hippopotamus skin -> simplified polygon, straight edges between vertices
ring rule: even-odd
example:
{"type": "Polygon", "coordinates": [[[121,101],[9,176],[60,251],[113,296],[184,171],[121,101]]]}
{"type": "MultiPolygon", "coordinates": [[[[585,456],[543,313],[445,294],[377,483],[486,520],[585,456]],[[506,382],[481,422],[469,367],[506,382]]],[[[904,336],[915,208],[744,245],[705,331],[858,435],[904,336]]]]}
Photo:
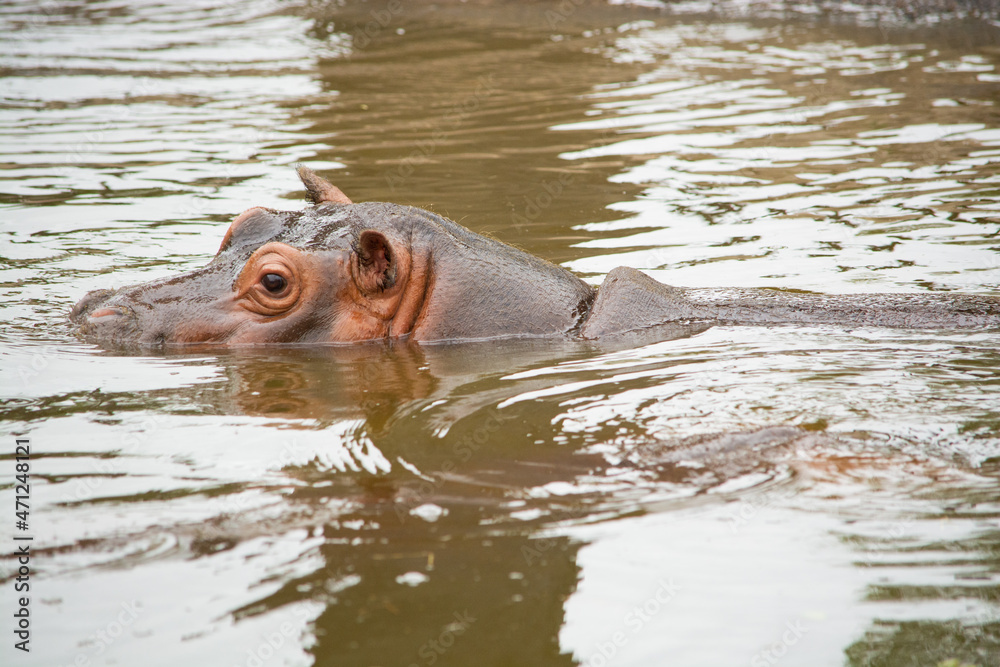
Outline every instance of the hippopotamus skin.
{"type": "Polygon", "coordinates": [[[518,337],[566,336],[593,339],[675,323],[783,324],[790,323],[927,328],[990,328],[1000,326],[1000,297],[947,294],[917,295],[872,294],[831,296],[774,289],[695,289],[666,286],[631,268],[615,268],[597,291],[563,268],[481,235],[423,209],[386,203],[352,203],[339,189],[302,166],[298,171],[314,205],[298,213],[253,207],[234,219],[215,258],[204,268],[182,275],[116,290],[98,290],[85,295],[69,315],[85,339],[109,345],[151,347],[179,344],[333,343],[402,338],[423,342],[518,337]]]}

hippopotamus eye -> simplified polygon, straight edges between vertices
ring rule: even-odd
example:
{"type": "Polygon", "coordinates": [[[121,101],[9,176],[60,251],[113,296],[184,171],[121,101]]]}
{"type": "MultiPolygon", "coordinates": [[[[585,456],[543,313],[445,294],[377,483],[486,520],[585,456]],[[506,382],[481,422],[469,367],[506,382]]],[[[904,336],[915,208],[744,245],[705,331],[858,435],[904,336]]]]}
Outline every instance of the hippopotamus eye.
{"type": "Polygon", "coordinates": [[[271,242],[260,247],[247,261],[234,284],[235,296],[242,307],[265,317],[277,316],[286,313],[298,305],[304,285],[302,278],[303,256],[299,250],[281,243],[271,242]]]}
{"type": "Polygon", "coordinates": [[[287,280],[281,275],[274,273],[267,273],[260,280],[261,285],[269,292],[276,295],[283,291],[287,285],[287,280]]]}

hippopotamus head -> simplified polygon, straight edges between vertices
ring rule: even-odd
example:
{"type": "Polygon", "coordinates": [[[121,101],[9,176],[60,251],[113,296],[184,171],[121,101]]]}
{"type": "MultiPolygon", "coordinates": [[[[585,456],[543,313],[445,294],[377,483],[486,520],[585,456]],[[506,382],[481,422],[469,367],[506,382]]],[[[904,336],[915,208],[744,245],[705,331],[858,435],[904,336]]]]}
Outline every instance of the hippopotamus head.
{"type": "Polygon", "coordinates": [[[288,212],[254,207],[234,218],[215,258],[204,267],[190,273],[116,290],[99,290],[85,295],[69,316],[85,339],[116,345],[154,346],[197,343],[244,344],[346,342],[407,337],[422,341],[549,335],[571,332],[579,325],[594,297],[594,290],[566,270],[494,240],[476,234],[447,219],[418,208],[384,203],[352,203],[342,192],[306,168],[299,172],[314,205],[302,211],[288,212]]]}

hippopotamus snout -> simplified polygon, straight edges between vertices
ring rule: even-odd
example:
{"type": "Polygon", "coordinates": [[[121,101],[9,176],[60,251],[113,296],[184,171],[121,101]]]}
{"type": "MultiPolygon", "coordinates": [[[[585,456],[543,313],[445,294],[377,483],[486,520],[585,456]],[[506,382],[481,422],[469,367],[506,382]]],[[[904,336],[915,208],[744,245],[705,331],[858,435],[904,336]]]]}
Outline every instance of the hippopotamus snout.
{"type": "Polygon", "coordinates": [[[70,314],[70,320],[78,326],[79,333],[86,337],[121,343],[134,340],[139,333],[138,318],[134,309],[129,305],[119,302],[119,291],[102,289],[89,292],[75,305],[70,314]]]}
{"type": "Polygon", "coordinates": [[[218,268],[211,266],[193,273],[113,290],[106,289],[89,292],[75,305],[70,314],[70,319],[78,328],[76,332],[86,340],[103,342],[116,346],[160,347],[172,343],[192,343],[224,340],[227,332],[233,329],[233,323],[220,306],[232,294],[231,279],[227,281],[218,268]]]}
{"type": "Polygon", "coordinates": [[[70,312],[70,321],[79,325],[84,323],[89,316],[96,310],[100,310],[104,303],[116,294],[116,290],[104,289],[89,291],[84,297],[80,299],[70,312]]]}

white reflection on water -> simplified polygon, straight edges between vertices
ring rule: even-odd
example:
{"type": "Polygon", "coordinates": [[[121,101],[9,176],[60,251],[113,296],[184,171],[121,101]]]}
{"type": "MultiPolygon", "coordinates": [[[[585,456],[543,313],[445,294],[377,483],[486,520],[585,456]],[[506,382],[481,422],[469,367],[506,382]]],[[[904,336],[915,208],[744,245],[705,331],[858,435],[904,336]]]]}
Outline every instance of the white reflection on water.
{"type": "MultiPolygon", "coordinates": [[[[577,557],[583,571],[579,587],[566,603],[566,622],[560,633],[560,644],[584,665],[647,665],[660,663],[666,655],[676,664],[772,664],[792,665],[843,664],[845,651],[868,627],[916,621],[959,621],[973,627],[997,618],[996,606],[979,597],[979,588],[990,588],[990,559],[953,549],[972,535],[989,536],[989,522],[977,518],[955,519],[940,514],[935,503],[873,501],[867,493],[867,515],[843,517],[770,505],[762,496],[720,507],[694,508],[568,530],[569,535],[586,543],[577,557]],[[962,588],[966,594],[901,601],[874,598],[881,592],[927,587],[962,588]],[[665,582],[676,593],[668,598],[658,594],[665,582]],[[888,512],[892,519],[875,518],[878,509],[888,512]],[[762,651],[771,651],[770,663],[762,651]]],[[[984,516],[995,515],[995,507],[983,509],[984,516]]]]}
{"type": "Polygon", "coordinates": [[[750,285],[791,287],[830,292],[883,291],[919,288],[995,291],[1000,267],[995,233],[1000,229],[1000,208],[995,195],[998,132],[983,122],[967,122],[994,104],[972,75],[994,67],[978,53],[960,57],[960,66],[921,44],[863,46],[847,42],[795,42],[793,31],[750,30],[737,25],[658,27],[618,39],[612,57],[660,63],[637,81],[592,94],[594,119],[555,128],[615,131],[620,136],[606,145],[562,154],[567,160],[585,160],[601,156],[641,156],[641,160],[610,180],[645,185],[644,197],[612,206],[628,216],[608,223],[582,223],[577,229],[601,235],[578,246],[596,249],[630,248],[613,254],[603,253],[569,263],[571,269],[600,276],[619,264],[644,269],[662,282],[695,286],[750,285]],[[962,74],[971,79],[968,102],[940,104],[962,74]],[[914,87],[912,78],[928,77],[923,87],[914,87]],[[881,86],[870,85],[875,73],[881,86]]]}
{"type": "MultiPolygon", "coordinates": [[[[0,159],[6,166],[0,178],[0,191],[27,204],[60,202],[66,204],[19,216],[17,204],[6,208],[9,222],[0,238],[0,253],[11,260],[50,256],[53,273],[65,268],[95,273],[93,288],[120,287],[110,268],[154,266],[174,257],[181,264],[203,260],[224,231],[212,218],[233,216],[233,201],[279,207],[285,202],[275,194],[298,187],[291,164],[314,156],[316,145],[303,140],[306,126],[291,119],[283,104],[291,100],[303,107],[329,99],[315,75],[316,60],[343,52],[342,38],[335,34],[321,46],[303,35],[309,22],[300,17],[273,14],[278,5],[264,0],[237,3],[191,2],[170,4],[109,0],[75,7],[70,3],[7,3],[0,11],[0,66],[8,70],[0,82],[0,134],[4,135],[0,159]],[[159,230],[135,224],[135,220],[158,221],[159,230]],[[177,219],[187,224],[183,234],[169,228],[177,219]],[[270,186],[262,191],[255,181],[266,174],[270,186]],[[52,235],[42,245],[37,237],[52,235]]],[[[0,281],[24,278],[16,269],[3,269],[0,281]]],[[[336,168],[339,164],[312,162],[318,168],[336,168]]],[[[163,275],[154,269],[141,279],[163,275]]]]}
{"type": "MultiPolygon", "coordinates": [[[[262,655],[281,665],[311,665],[309,625],[323,611],[323,603],[303,601],[269,614],[233,619],[232,611],[235,605],[252,605],[261,595],[275,592],[287,578],[323,565],[315,552],[324,540],[299,531],[248,540],[208,558],[190,560],[177,557],[178,553],[136,553],[125,557],[120,567],[87,567],[85,578],[73,571],[50,575],[48,585],[68,601],[86,601],[86,611],[65,609],[61,599],[47,603],[63,612],[39,613],[33,630],[46,639],[43,651],[33,650],[33,655],[60,656],[60,664],[128,664],[175,664],[179,662],[210,665],[256,664],[262,655]],[[152,656],[150,644],[135,639],[154,637],[158,645],[152,656]],[[122,617],[123,605],[135,613],[122,617]],[[248,589],[246,581],[258,582],[248,589]]],[[[54,664],[40,661],[25,664],[54,664]]]]}
{"type": "MultiPolygon", "coordinates": [[[[946,457],[959,451],[973,466],[1000,452],[1000,441],[987,425],[996,407],[993,398],[1000,338],[995,334],[935,334],[931,336],[881,330],[844,331],[831,328],[776,327],[770,329],[717,327],[691,338],[670,341],[508,376],[508,380],[549,377],[551,386],[514,395],[500,407],[542,398],[558,401],[563,410],[552,419],[562,432],[598,432],[614,421],[640,425],[648,437],[670,442],[702,433],[733,432],[769,426],[812,423],[821,420],[830,424],[830,433],[867,434],[889,447],[914,447],[946,457]]],[[[645,442],[625,446],[630,449],[641,449],[645,442]]]]}
{"type": "Polygon", "coordinates": [[[610,526],[575,529],[571,534],[588,543],[578,554],[583,573],[577,592],[566,603],[566,623],[560,633],[560,644],[586,666],[661,664],[667,655],[671,664],[716,665],[746,665],[758,651],[781,639],[790,622],[801,631],[780,664],[795,665],[841,664],[843,650],[864,626],[854,603],[864,580],[861,571],[845,571],[846,550],[826,534],[837,524],[828,517],[796,515],[786,510],[773,511],[765,520],[752,522],[743,530],[734,533],[723,511],[698,509],[621,521],[610,526]],[[789,524],[810,522],[808,533],[789,541],[789,524]],[[677,590],[673,596],[657,595],[664,582],[677,590]],[[753,614],[744,606],[731,604],[734,599],[752,600],[753,614]],[[759,580],[771,582],[765,589],[758,586],[759,580]],[[599,660],[614,651],[614,660],[599,660]]]}

